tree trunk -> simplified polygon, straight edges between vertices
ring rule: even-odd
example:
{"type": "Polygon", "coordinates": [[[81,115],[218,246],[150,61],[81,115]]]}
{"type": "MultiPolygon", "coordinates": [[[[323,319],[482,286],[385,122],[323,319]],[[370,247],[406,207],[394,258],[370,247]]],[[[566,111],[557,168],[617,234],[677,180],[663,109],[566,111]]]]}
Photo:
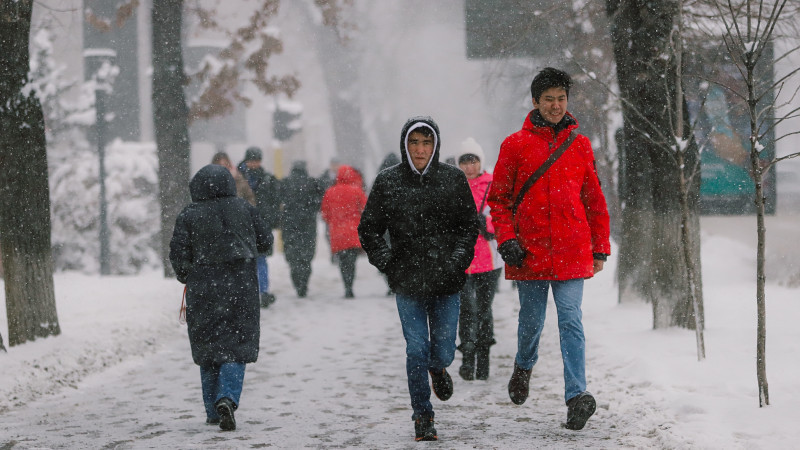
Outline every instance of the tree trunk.
{"type": "Polygon", "coordinates": [[[327,89],[336,147],[336,151],[342,162],[357,168],[363,172],[364,168],[364,163],[367,159],[364,146],[366,139],[362,127],[363,122],[360,105],[361,98],[360,93],[361,85],[359,79],[359,55],[354,43],[346,44],[339,40],[336,29],[330,26],[319,24],[315,33],[318,53],[327,89]]]}
{"type": "MultiPolygon", "coordinates": [[[[671,105],[675,96],[674,61],[662,57],[669,52],[669,38],[679,6],[673,1],[655,2],[640,0],[607,0],[607,11],[612,21],[612,34],[619,86],[623,98],[624,144],[620,160],[622,212],[622,238],[619,252],[618,279],[621,302],[644,299],[653,303],[654,328],[673,326],[694,328],[693,311],[681,245],[680,185],[675,169],[675,163],[660,137],[674,136],[671,126],[677,116],[671,105]]],[[[689,220],[691,234],[699,243],[699,220],[689,220]]],[[[698,182],[689,194],[693,196],[699,188],[698,182]]],[[[699,265],[699,250],[694,256],[699,265]]],[[[695,204],[693,215],[697,214],[695,204]]]]}
{"type": "Polygon", "coordinates": [[[54,294],[48,176],[44,118],[41,105],[34,91],[24,93],[29,67],[29,39],[33,0],[19,0],[0,3],[0,192],[0,245],[4,270],[9,346],[14,346],[43,337],[60,334],[54,294]]]}
{"type": "Polygon", "coordinates": [[[153,79],[152,94],[156,142],[159,161],[159,179],[161,210],[161,254],[165,277],[174,277],[174,272],[169,261],[169,246],[176,218],[181,210],[189,201],[188,183],[190,179],[190,144],[188,134],[188,110],[183,89],[186,80],[183,67],[181,39],[183,0],[160,0],[153,2],[152,13],[153,51],[153,79]]]}

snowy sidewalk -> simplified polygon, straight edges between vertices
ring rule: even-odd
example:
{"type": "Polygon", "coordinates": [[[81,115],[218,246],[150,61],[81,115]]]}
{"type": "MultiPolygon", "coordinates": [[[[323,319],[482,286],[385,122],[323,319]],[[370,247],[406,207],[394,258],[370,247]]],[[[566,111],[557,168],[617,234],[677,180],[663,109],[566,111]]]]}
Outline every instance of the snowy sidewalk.
{"type": "MultiPolygon", "coordinates": [[[[338,272],[327,260],[316,260],[309,299],[296,299],[285,282],[286,266],[277,258],[270,259],[279,300],[262,314],[262,346],[259,362],[248,366],[236,431],[226,433],[205,424],[200,394],[198,369],[192,362],[184,329],[169,333],[154,354],[131,359],[90,377],[71,388],[13,409],[0,416],[0,448],[256,448],[270,446],[282,448],[418,448],[421,444],[415,443],[405,375],[404,344],[393,299],[385,296],[384,282],[362,257],[359,261],[355,300],[342,299],[338,272]]],[[[550,325],[543,337],[542,357],[533,374],[531,399],[523,406],[512,405],[505,389],[513,364],[517,308],[516,295],[505,282],[495,301],[497,339],[489,381],[464,382],[457,375],[460,353],[450,370],[455,380],[455,395],[447,403],[434,399],[441,445],[451,448],[587,447],[648,446],[648,436],[625,436],[625,420],[610,412],[599,383],[592,383],[598,374],[590,369],[590,384],[596,384],[600,409],[583,432],[575,433],[560,428],[566,416],[562,398],[561,364],[556,330],[550,325]]]]}
{"type": "MultiPolygon", "coordinates": [[[[297,299],[289,285],[287,267],[280,254],[269,259],[277,302],[262,313],[261,357],[248,367],[235,432],[226,432],[204,424],[198,369],[191,360],[185,326],[177,324],[180,285],[157,274],[125,278],[60,274],[55,278],[63,336],[18,346],[0,357],[0,449],[81,448],[418,448],[432,446],[451,448],[790,448],[800,437],[794,425],[797,414],[792,406],[800,397],[796,383],[798,329],[786,318],[797,317],[797,290],[770,287],[771,311],[770,376],[774,407],[757,409],[752,363],[749,295],[735,299],[742,286],[729,281],[746,278],[749,267],[706,276],[708,361],[699,364],[694,354],[693,333],[685,330],[650,330],[649,305],[616,305],[613,260],[602,274],[586,283],[583,314],[587,333],[587,373],[589,388],[598,399],[598,411],[580,433],[562,429],[566,414],[554,307],[551,302],[538,363],[534,368],[529,399],[522,407],[511,404],[506,387],[515,355],[518,300],[505,280],[494,302],[496,337],[489,380],[466,382],[458,377],[459,352],[450,370],[456,386],[454,396],[445,403],[434,398],[439,443],[415,443],[405,373],[404,344],[393,298],[385,296],[386,284],[364,258],[359,257],[354,300],[344,299],[338,269],[322,251],[314,263],[309,299],[297,299]]],[[[741,249],[724,240],[712,242],[709,253],[715,257],[704,270],[742,254],[741,249]]]]}

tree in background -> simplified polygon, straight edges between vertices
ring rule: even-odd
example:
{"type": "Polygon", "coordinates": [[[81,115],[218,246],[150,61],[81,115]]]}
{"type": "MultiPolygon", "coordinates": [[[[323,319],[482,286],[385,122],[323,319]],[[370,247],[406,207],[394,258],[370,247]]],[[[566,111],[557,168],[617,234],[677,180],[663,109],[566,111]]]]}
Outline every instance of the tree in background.
{"type": "MultiPolygon", "coordinates": [[[[680,53],[673,52],[672,41],[680,11],[680,3],[675,1],[654,2],[642,0],[607,0],[606,7],[612,22],[612,37],[624,122],[619,148],[622,215],[622,226],[619,253],[618,278],[620,301],[645,300],[653,305],[653,328],[676,326],[693,329],[703,319],[696,316],[692,297],[701,294],[699,236],[699,180],[683,170],[692,167],[691,161],[686,161],[679,171],[675,169],[675,153],[665,150],[664,144],[684,139],[683,132],[676,136],[677,124],[682,122],[683,102],[678,95],[677,75],[680,53]],[[681,250],[684,240],[682,229],[688,233],[690,247],[686,249],[698,275],[692,286],[686,276],[686,254],[681,250]],[[680,188],[682,181],[692,181],[685,185],[688,217],[682,221],[680,188]],[[659,144],[659,137],[670,137],[659,144]]],[[[696,159],[696,147],[682,147],[691,150],[687,157],[696,159]]]]}
{"type": "Polygon", "coordinates": [[[175,220],[179,212],[189,201],[188,185],[190,178],[190,145],[188,133],[189,112],[184,93],[184,86],[187,80],[184,71],[181,43],[183,8],[183,0],[153,1],[152,12],[152,58],[153,72],[152,95],[158,162],[161,230],[161,259],[165,276],[172,277],[174,273],[168,258],[170,241],[175,220]]]}
{"type": "Polygon", "coordinates": [[[0,2],[0,191],[0,245],[3,261],[10,347],[43,337],[60,334],[55,301],[51,252],[51,228],[46,145],[44,116],[37,92],[29,86],[29,45],[33,0],[17,0],[0,2]]]}
{"type": "MultiPolygon", "coordinates": [[[[774,57],[775,40],[782,39],[797,43],[796,18],[800,8],[796,2],[789,0],[755,0],[733,1],[711,0],[712,5],[719,19],[724,25],[722,35],[725,50],[738,71],[739,77],[728,80],[721,87],[745,103],[749,119],[749,149],[750,172],[755,188],[755,198],[757,229],[756,281],[757,326],[756,359],[756,371],[760,406],[769,405],[769,395],[766,371],[766,343],[765,242],[766,236],[764,178],[768,170],[779,161],[800,156],[800,152],[794,152],[784,156],[764,160],[760,154],[767,144],[800,132],[794,131],[775,138],[775,127],[782,122],[797,117],[800,107],[793,105],[798,90],[785,89],[786,82],[798,74],[800,68],[794,68],[774,79],[759,77],[758,72],[764,65],[772,65],[774,60],[786,59],[799,48],[793,43],[787,50],[774,57]]],[[[707,34],[717,37],[720,33],[711,27],[707,34]]]]}
{"type": "MultiPolygon", "coordinates": [[[[210,118],[230,113],[237,101],[249,106],[251,100],[241,94],[243,80],[253,83],[261,93],[268,95],[282,93],[291,97],[299,87],[299,80],[293,76],[276,77],[269,72],[269,57],[283,50],[282,43],[269,24],[277,13],[281,0],[260,0],[245,24],[233,31],[224,30],[216,20],[217,12],[195,5],[189,10],[198,16],[201,26],[226,32],[230,43],[214,58],[208,58],[195,75],[202,88],[188,105],[182,88],[187,84],[182,57],[181,34],[184,10],[182,0],[153,1],[152,19],[153,35],[153,100],[156,137],[159,159],[159,174],[161,209],[162,260],[166,276],[173,276],[168,259],[169,244],[175,219],[180,210],[189,201],[188,188],[190,172],[188,123],[193,120],[210,118]]],[[[315,0],[315,5],[322,12],[325,22],[334,26],[340,24],[336,20],[341,11],[340,6],[351,0],[315,0]]]]}

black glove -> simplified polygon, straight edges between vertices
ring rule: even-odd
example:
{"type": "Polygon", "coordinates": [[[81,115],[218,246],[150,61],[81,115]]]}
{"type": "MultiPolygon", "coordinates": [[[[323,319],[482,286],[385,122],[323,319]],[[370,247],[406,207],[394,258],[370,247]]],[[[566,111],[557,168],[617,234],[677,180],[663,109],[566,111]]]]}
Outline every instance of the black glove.
{"type": "Polygon", "coordinates": [[[487,240],[491,240],[495,239],[495,234],[488,232],[487,227],[487,217],[482,214],[478,214],[479,230],[479,234],[487,240]]]}
{"type": "Polygon", "coordinates": [[[512,266],[521,267],[526,253],[519,243],[516,239],[511,239],[498,246],[498,251],[506,263],[512,266]]]}

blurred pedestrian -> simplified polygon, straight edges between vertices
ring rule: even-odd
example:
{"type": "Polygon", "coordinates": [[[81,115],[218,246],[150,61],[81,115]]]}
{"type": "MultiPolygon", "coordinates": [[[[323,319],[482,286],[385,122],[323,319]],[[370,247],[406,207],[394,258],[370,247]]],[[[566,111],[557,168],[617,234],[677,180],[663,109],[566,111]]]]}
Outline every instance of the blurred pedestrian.
{"type": "Polygon", "coordinates": [[[320,182],[308,175],[305,161],[295,161],[288,176],[280,182],[282,203],[281,228],[284,247],[284,254],[290,269],[291,280],[299,298],[306,297],[307,293],[309,280],[312,270],[311,265],[316,249],[317,214],[320,208],[321,201],[324,191],[320,182]]]}
{"type": "Polygon", "coordinates": [[[565,401],[568,409],[566,429],[580,430],[595,411],[597,402],[586,389],[585,366],[585,340],[581,309],[584,281],[602,270],[610,251],[608,210],[596,171],[590,139],[577,133],[578,121],[566,110],[572,81],[566,72],[548,67],[539,72],[531,83],[533,109],[526,118],[521,130],[507,137],[501,146],[488,199],[501,255],[505,261],[506,279],[516,280],[520,303],[517,352],[508,390],[512,403],[523,404],[528,396],[531,371],[538,358],[539,341],[545,321],[548,291],[552,289],[557,314],[564,374],[565,401]]]}
{"type": "Polygon", "coordinates": [[[400,149],[401,163],[379,173],[373,185],[359,228],[360,239],[371,264],[388,277],[391,288],[396,294],[396,301],[406,345],[406,367],[417,442],[437,440],[429,377],[435,394],[443,402],[453,394],[453,382],[446,369],[454,360],[459,309],[459,292],[466,278],[465,271],[472,260],[478,228],[474,204],[467,180],[459,169],[439,162],[440,140],[438,125],[429,117],[414,117],[407,121],[401,130],[400,149]],[[383,237],[387,230],[390,236],[390,246],[383,237]]]}
{"type": "Polygon", "coordinates": [[[330,242],[331,252],[337,256],[339,266],[345,287],[345,298],[354,298],[353,285],[355,276],[356,260],[361,248],[357,229],[366,201],[366,195],[363,189],[363,179],[356,170],[350,166],[342,165],[339,169],[335,183],[324,194],[321,207],[322,218],[326,223],[330,232],[330,242]]]}
{"type": "MultiPolygon", "coordinates": [[[[255,196],[257,208],[270,231],[278,227],[280,216],[280,198],[278,180],[262,167],[262,151],[257,147],[250,147],[246,150],[244,159],[237,168],[247,181],[255,196]]],[[[259,287],[262,307],[267,307],[275,302],[275,296],[269,292],[270,285],[267,256],[271,254],[272,250],[267,254],[259,255],[257,260],[258,270],[259,287]]]]}
{"type": "Polygon", "coordinates": [[[223,166],[229,170],[234,178],[236,186],[236,192],[238,197],[243,198],[252,205],[256,206],[256,200],[255,195],[248,182],[241,173],[233,164],[226,152],[217,152],[212,158],[211,163],[223,166]]]}
{"type": "Polygon", "coordinates": [[[466,271],[467,277],[461,292],[459,323],[460,350],[462,354],[462,363],[458,374],[465,380],[486,380],[489,375],[490,347],[495,344],[492,305],[503,263],[498,253],[489,207],[485,201],[492,181],[492,174],[484,170],[482,164],[485,159],[482,147],[471,137],[462,142],[457,160],[459,168],[464,172],[473,195],[479,226],[479,233],[475,246],[474,258],[466,271]]]}
{"type": "Polygon", "coordinates": [[[236,426],[234,412],[239,406],[246,364],[257,361],[260,333],[260,307],[256,263],[257,256],[268,251],[272,245],[272,236],[256,208],[236,196],[235,182],[230,172],[222,166],[211,164],[202,168],[192,179],[189,185],[192,201],[177,217],[170,245],[170,261],[179,281],[186,284],[186,318],[193,361],[200,366],[202,393],[208,424],[218,424],[222,430],[234,430],[236,426]]]}

